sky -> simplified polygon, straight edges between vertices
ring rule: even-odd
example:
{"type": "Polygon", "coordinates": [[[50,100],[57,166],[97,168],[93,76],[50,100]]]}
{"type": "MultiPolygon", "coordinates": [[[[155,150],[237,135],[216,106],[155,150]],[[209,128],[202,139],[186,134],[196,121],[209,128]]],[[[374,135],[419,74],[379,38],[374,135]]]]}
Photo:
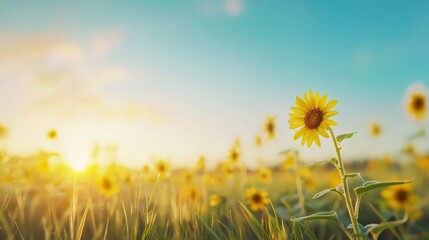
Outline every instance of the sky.
{"type": "MultiPolygon", "coordinates": [[[[324,138],[321,147],[306,148],[293,141],[294,131],[288,128],[288,115],[296,97],[311,89],[339,100],[336,133],[358,132],[355,138],[344,144],[344,154],[349,160],[398,153],[405,143],[407,137],[422,128],[427,128],[427,124],[412,122],[404,110],[405,93],[410,86],[429,86],[429,26],[429,1],[328,1],[294,1],[195,0],[191,1],[122,1],[118,2],[98,1],[67,2],[47,1],[1,1],[0,6],[0,123],[8,127],[9,135],[0,143],[12,153],[28,154],[42,148],[60,151],[71,162],[87,159],[95,142],[106,148],[117,144],[119,161],[137,167],[160,158],[167,159],[177,166],[193,165],[200,155],[205,155],[210,166],[222,161],[237,137],[243,143],[243,161],[250,166],[256,166],[262,161],[269,165],[278,163],[283,158],[276,153],[293,147],[298,149],[307,161],[329,159],[334,153],[331,142],[324,138]],[[255,136],[261,134],[266,115],[277,116],[278,131],[275,141],[265,143],[262,149],[254,146],[255,136]],[[379,139],[372,139],[368,132],[372,121],[382,124],[383,134],[379,139]],[[53,128],[58,131],[58,139],[53,142],[46,140],[46,132],[53,128]]],[[[428,147],[421,143],[415,143],[423,149],[428,147]]]]}

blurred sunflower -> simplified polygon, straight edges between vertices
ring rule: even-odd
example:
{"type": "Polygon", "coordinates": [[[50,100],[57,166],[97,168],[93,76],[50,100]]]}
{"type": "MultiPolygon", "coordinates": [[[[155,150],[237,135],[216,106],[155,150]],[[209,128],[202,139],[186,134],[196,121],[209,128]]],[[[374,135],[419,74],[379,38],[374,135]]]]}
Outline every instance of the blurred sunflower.
{"type": "Polygon", "coordinates": [[[269,203],[268,193],[265,191],[261,191],[254,188],[248,188],[250,189],[246,189],[246,197],[252,211],[256,211],[260,209],[264,209],[265,205],[269,203]]]}
{"type": "Polygon", "coordinates": [[[285,170],[291,169],[295,169],[295,163],[296,165],[295,158],[296,158],[295,155],[291,154],[287,154],[284,160],[281,165],[281,167],[285,170]]]}
{"type": "Polygon", "coordinates": [[[217,194],[211,194],[209,197],[209,204],[211,207],[215,207],[222,203],[223,199],[217,194]]]}
{"type": "Polygon", "coordinates": [[[4,138],[8,135],[8,131],[7,127],[3,126],[5,125],[0,124],[0,138],[4,138]]]}
{"type": "Polygon", "coordinates": [[[199,171],[204,171],[206,165],[206,161],[204,156],[202,156],[204,155],[200,156],[196,164],[196,169],[199,171]]]}
{"type": "Polygon", "coordinates": [[[99,192],[103,195],[107,197],[110,197],[118,193],[119,191],[119,186],[114,177],[107,175],[103,175],[105,176],[101,176],[98,181],[99,192]]]}
{"type": "Polygon", "coordinates": [[[385,199],[387,200],[388,205],[392,208],[396,210],[399,210],[403,209],[407,210],[411,209],[418,199],[418,197],[412,193],[412,185],[410,184],[401,184],[403,185],[398,185],[392,186],[381,191],[381,196],[385,199]]]}
{"type": "Polygon", "coordinates": [[[374,122],[371,124],[370,131],[371,136],[375,137],[376,138],[380,136],[382,132],[381,126],[376,122],[374,122]]]}
{"type": "Polygon", "coordinates": [[[241,156],[240,149],[237,145],[236,145],[232,147],[229,151],[228,159],[229,161],[234,163],[239,162],[241,156]]]}
{"type": "Polygon", "coordinates": [[[160,160],[155,164],[155,168],[160,178],[168,178],[170,175],[170,168],[169,163],[161,160],[160,160]]]}
{"type": "Polygon", "coordinates": [[[265,132],[266,131],[268,138],[268,140],[271,140],[275,138],[276,124],[275,126],[276,117],[274,116],[267,115],[266,120],[264,127],[265,132]]]}
{"type": "Polygon", "coordinates": [[[338,124],[329,118],[338,114],[338,112],[331,110],[337,103],[337,100],[332,100],[327,103],[327,95],[320,96],[318,92],[314,95],[311,89],[308,94],[304,93],[303,99],[296,97],[296,106],[291,108],[292,112],[289,114],[290,118],[289,122],[291,129],[301,128],[294,134],[294,141],[302,137],[302,146],[306,143],[309,148],[314,141],[319,146],[321,146],[319,135],[328,138],[329,136],[326,130],[329,130],[331,126],[335,126],[338,124]]]}
{"type": "Polygon", "coordinates": [[[427,105],[426,93],[426,89],[424,85],[420,83],[417,83],[410,86],[407,91],[406,98],[405,102],[407,111],[410,115],[418,120],[422,120],[426,117],[427,105]]]}
{"type": "Polygon", "coordinates": [[[429,156],[422,156],[420,157],[416,160],[416,164],[419,170],[424,171],[425,171],[429,172],[429,156]]]}
{"type": "Polygon", "coordinates": [[[257,174],[258,174],[260,180],[264,182],[271,182],[272,178],[272,172],[270,168],[264,167],[260,167],[258,170],[257,174]]]}
{"type": "Polygon", "coordinates": [[[261,146],[262,144],[262,139],[260,135],[257,135],[255,138],[255,142],[257,146],[261,146]]]}
{"type": "Polygon", "coordinates": [[[222,171],[226,177],[227,179],[231,179],[234,175],[236,171],[236,169],[232,162],[226,161],[228,162],[225,162],[221,163],[220,167],[222,171]]]}
{"type": "Polygon", "coordinates": [[[52,129],[48,131],[47,134],[47,138],[51,140],[55,140],[56,139],[58,135],[56,130],[54,129],[52,129]]]}

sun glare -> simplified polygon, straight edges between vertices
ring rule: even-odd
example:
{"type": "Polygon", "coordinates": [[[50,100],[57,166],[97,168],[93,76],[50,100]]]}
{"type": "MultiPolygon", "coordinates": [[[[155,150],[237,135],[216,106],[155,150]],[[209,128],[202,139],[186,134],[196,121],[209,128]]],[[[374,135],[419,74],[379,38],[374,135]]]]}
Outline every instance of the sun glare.
{"type": "Polygon", "coordinates": [[[87,166],[87,161],[84,160],[86,159],[82,159],[80,157],[79,159],[75,159],[70,162],[70,165],[75,172],[80,172],[84,170],[87,166]]]}

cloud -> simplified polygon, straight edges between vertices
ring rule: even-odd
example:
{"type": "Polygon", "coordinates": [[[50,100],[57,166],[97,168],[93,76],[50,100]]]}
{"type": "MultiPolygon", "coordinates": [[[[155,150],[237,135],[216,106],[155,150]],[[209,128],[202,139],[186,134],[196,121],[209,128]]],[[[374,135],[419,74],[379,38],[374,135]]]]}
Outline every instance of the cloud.
{"type": "Polygon", "coordinates": [[[243,0],[225,0],[224,3],[224,7],[226,12],[231,15],[239,15],[242,13],[244,6],[243,4],[243,0]]]}
{"type": "Polygon", "coordinates": [[[361,52],[356,53],[353,60],[355,65],[359,67],[365,67],[369,65],[371,61],[371,54],[369,52],[365,51],[361,51],[361,52]]]}
{"type": "Polygon", "coordinates": [[[114,47],[118,45],[123,38],[123,34],[121,31],[117,30],[106,30],[98,32],[92,37],[92,46],[96,54],[99,55],[103,56],[109,53],[114,47]]]}
{"type": "MultiPolygon", "coordinates": [[[[93,52],[83,51],[88,47],[63,36],[49,35],[27,36],[23,37],[2,35],[1,37],[4,44],[0,45],[0,85],[0,99],[0,106],[11,105],[20,110],[28,118],[34,117],[55,118],[59,117],[63,119],[77,118],[101,121],[106,120],[131,121],[143,120],[153,123],[159,123],[163,121],[163,116],[159,111],[138,101],[131,100],[126,95],[103,91],[108,87],[117,84],[126,84],[130,76],[130,72],[127,67],[118,65],[104,65],[92,60],[96,57],[93,52]]],[[[107,31],[95,34],[97,54],[106,54],[117,42],[120,35],[116,32],[107,31]]]]}

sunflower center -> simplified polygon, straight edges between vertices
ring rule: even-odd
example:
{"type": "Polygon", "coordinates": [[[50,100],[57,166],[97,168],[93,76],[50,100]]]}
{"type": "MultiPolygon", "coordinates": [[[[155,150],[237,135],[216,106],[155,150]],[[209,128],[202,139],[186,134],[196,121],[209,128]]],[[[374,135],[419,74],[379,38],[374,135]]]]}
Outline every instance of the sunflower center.
{"type": "Polygon", "coordinates": [[[407,201],[409,195],[407,191],[404,189],[400,189],[398,190],[397,190],[394,196],[395,196],[395,200],[400,203],[403,203],[407,201]]]}
{"type": "Polygon", "coordinates": [[[323,120],[323,112],[319,109],[313,109],[309,111],[308,111],[304,119],[305,126],[310,129],[314,129],[318,128],[323,120]]]}
{"type": "Polygon", "coordinates": [[[259,194],[254,194],[252,197],[252,202],[257,203],[263,202],[262,201],[262,196],[259,194]]]}
{"type": "Polygon", "coordinates": [[[274,124],[271,122],[267,124],[267,129],[269,133],[275,132],[274,131],[274,124]]]}
{"type": "Polygon", "coordinates": [[[424,99],[420,96],[418,96],[414,98],[413,103],[413,108],[417,110],[422,110],[424,108],[425,102],[424,104],[424,99]]]}
{"type": "Polygon", "coordinates": [[[103,188],[107,190],[111,188],[112,187],[112,183],[108,180],[109,179],[103,178],[102,183],[103,188]]]}
{"type": "Polygon", "coordinates": [[[160,172],[164,172],[165,168],[165,166],[161,164],[161,165],[158,166],[158,171],[160,172]]]}

